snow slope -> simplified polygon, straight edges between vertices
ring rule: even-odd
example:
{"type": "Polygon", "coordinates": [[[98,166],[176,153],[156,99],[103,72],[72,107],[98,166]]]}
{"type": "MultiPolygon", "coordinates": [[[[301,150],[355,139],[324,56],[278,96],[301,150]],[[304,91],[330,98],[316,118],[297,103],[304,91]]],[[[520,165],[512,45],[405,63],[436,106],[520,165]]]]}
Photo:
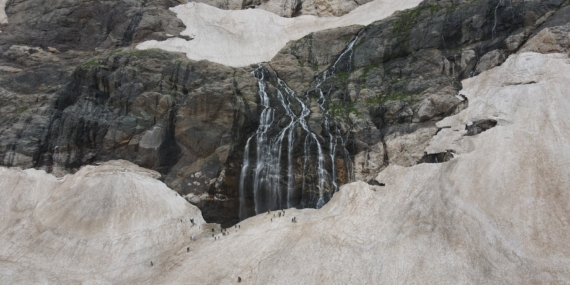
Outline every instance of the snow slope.
{"type": "Polygon", "coordinates": [[[171,8],[188,28],[181,33],[194,39],[188,41],[181,38],[173,38],[162,41],[153,40],[144,42],[138,45],[137,49],[146,49],[157,48],[175,52],[184,52],[191,60],[205,60],[235,67],[243,66],[271,60],[289,41],[299,39],[313,32],[334,28],[353,25],[367,25],[375,21],[388,17],[398,10],[403,10],[417,6],[422,0],[403,0],[399,1],[383,0],[376,0],[359,7],[347,14],[340,17],[330,17],[302,16],[294,18],[284,18],[260,9],[236,10],[223,10],[201,3],[192,2],[171,8]]]}

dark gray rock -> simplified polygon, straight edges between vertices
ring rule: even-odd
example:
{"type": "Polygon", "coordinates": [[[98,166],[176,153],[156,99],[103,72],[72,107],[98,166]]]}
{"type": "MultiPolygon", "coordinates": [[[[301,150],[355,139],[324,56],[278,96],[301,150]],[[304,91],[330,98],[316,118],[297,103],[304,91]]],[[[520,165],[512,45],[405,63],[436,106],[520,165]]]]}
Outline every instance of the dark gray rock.
{"type": "MultiPolygon", "coordinates": [[[[417,137],[417,145],[425,144],[426,134],[432,134],[433,122],[457,113],[467,106],[468,102],[463,98],[456,96],[461,88],[461,80],[499,65],[513,52],[517,51],[533,32],[555,15],[557,25],[564,23],[562,9],[556,13],[563,1],[528,1],[520,2],[495,0],[491,1],[425,1],[417,8],[400,12],[390,18],[376,22],[359,31],[349,31],[359,35],[351,60],[338,63],[344,71],[336,75],[336,81],[330,85],[330,100],[336,105],[342,105],[348,110],[356,109],[360,115],[340,119],[349,126],[350,135],[349,149],[354,154],[368,153],[365,157],[372,157],[369,152],[378,148],[378,141],[382,141],[390,149],[417,137]],[[363,140],[363,133],[371,132],[370,126],[376,127],[383,136],[373,140],[363,140]],[[418,126],[430,129],[419,133],[418,126]],[[423,135],[410,135],[416,132],[423,135]]],[[[299,43],[310,43],[315,37],[309,36],[289,45],[276,60],[292,55],[288,69],[298,61],[298,67],[314,66],[316,70],[321,70],[310,57],[298,55],[319,53],[313,49],[309,50],[299,43]]],[[[419,147],[408,147],[405,155],[399,152],[385,151],[384,167],[393,162],[410,166],[409,158],[418,157],[417,163],[422,162],[423,152],[419,147]]],[[[326,32],[331,37],[345,35],[349,29],[342,28],[326,32]]],[[[295,82],[294,86],[305,87],[307,83],[295,82]]],[[[366,165],[374,162],[360,162],[366,165]]],[[[305,92],[306,88],[296,91],[305,92]]]]}
{"type": "Polygon", "coordinates": [[[479,120],[468,126],[466,126],[467,134],[464,135],[468,136],[473,136],[486,131],[489,129],[493,128],[497,125],[497,121],[492,119],[489,119],[485,120],[479,120]]]}
{"type": "MultiPolygon", "coordinates": [[[[168,185],[183,194],[192,193],[214,195],[220,192],[225,185],[218,180],[240,131],[248,121],[244,114],[245,108],[242,97],[237,96],[235,78],[249,75],[249,70],[231,68],[207,62],[191,62],[183,56],[154,50],[142,51],[123,49],[89,59],[73,71],[48,63],[36,70],[29,69],[2,79],[10,82],[0,92],[0,99],[7,104],[1,109],[0,115],[9,121],[0,127],[0,148],[3,165],[38,167],[61,174],[95,162],[116,159],[126,159],[144,167],[159,171],[168,185]],[[24,95],[28,92],[39,92],[50,77],[34,80],[42,75],[45,69],[51,68],[52,77],[58,75],[51,83],[51,93],[24,95]],[[24,75],[25,80],[17,80],[24,75]]],[[[13,60],[21,57],[12,57],[10,52],[6,58],[13,60]]],[[[248,92],[243,85],[240,93],[248,92]]]]}
{"type": "Polygon", "coordinates": [[[423,158],[418,162],[420,163],[443,163],[453,159],[453,153],[449,151],[446,151],[448,152],[429,154],[425,154],[423,158]]]}
{"type": "Polygon", "coordinates": [[[94,0],[65,1],[61,0],[11,0],[7,2],[5,10],[8,17],[8,25],[2,28],[0,35],[0,52],[7,50],[11,44],[19,44],[46,48],[53,47],[61,51],[105,49],[125,46],[149,39],[165,39],[167,33],[178,35],[184,28],[182,22],[168,8],[181,3],[179,1],[167,0],[102,1],[94,0]]]}

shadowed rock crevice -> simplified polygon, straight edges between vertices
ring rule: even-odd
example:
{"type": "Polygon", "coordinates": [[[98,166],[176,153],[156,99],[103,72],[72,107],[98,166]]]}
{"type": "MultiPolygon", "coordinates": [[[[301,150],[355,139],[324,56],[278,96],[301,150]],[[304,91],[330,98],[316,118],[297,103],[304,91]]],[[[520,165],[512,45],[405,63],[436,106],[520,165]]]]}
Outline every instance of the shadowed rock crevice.
{"type": "Polygon", "coordinates": [[[425,163],[443,163],[448,161],[454,158],[454,151],[450,150],[446,151],[448,152],[439,153],[429,154],[426,153],[422,159],[418,162],[418,164],[425,163]]]}
{"type": "Polygon", "coordinates": [[[489,129],[493,128],[497,125],[497,121],[492,119],[488,119],[484,120],[481,120],[473,122],[473,124],[468,126],[466,126],[467,134],[466,132],[465,136],[473,136],[486,131],[489,129]]]}
{"type": "Polygon", "coordinates": [[[121,44],[122,48],[130,45],[133,39],[133,37],[136,31],[136,29],[139,25],[142,19],[143,15],[143,10],[147,4],[147,0],[142,0],[140,10],[135,13],[132,17],[130,22],[125,31],[121,44]]]}
{"type": "Polygon", "coordinates": [[[372,179],[367,182],[370,185],[375,186],[379,186],[383,187],[386,186],[385,183],[381,183],[374,179],[372,179]]]}

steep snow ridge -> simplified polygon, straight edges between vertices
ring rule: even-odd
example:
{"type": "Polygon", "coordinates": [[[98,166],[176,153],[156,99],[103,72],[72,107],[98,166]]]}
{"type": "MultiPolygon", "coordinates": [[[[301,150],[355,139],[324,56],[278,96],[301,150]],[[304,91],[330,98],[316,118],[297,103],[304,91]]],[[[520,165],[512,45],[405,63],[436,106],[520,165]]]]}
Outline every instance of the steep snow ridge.
{"type": "Polygon", "coordinates": [[[233,11],[220,9],[201,3],[192,2],[171,8],[188,28],[181,33],[194,39],[187,41],[181,38],[173,38],[160,42],[155,40],[144,42],[138,45],[138,49],[158,48],[170,51],[186,53],[191,60],[205,60],[235,67],[243,66],[271,60],[289,41],[298,39],[312,32],[351,25],[366,25],[389,16],[396,11],[416,7],[422,0],[404,0],[400,1],[386,0],[377,0],[361,6],[341,17],[329,17],[321,18],[313,16],[302,16],[294,18],[284,18],[263,10],[255,9],[233,11]]]}
{"type": "Polygon", "coordinates": [[[75,280],[93,280],[97,283],[107,280],[116,283],[126,279],[133,281],[137,278],[146,278],[153,273],[148,270],[140,270],[150,268],[150,260],[157,264],[190,242],[190,236],[200,234],[199,228],[204,223],[199,210],[156,179],[160,175],[153,171],[140,168],[126,161],[114,161],[96,167],[92,166],[84,167],[75,174],[59,179],[42,171],[0,168],[0,194],[3,198],[0,203],[0,284],[37,284],[51,279],[50,283],[68,284],[75,280]],[[26,275],[22,271],[36,273],[26,275]],[[189,221],[194,218],[195,226],[189,221]]]}

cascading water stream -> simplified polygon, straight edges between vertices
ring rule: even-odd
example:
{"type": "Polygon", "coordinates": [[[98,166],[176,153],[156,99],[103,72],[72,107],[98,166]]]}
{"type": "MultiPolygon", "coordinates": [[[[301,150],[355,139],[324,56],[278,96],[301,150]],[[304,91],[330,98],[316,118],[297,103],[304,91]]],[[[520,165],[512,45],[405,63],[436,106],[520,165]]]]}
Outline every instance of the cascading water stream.
{"type": "Polygon", "coordinates": [[[357,39],[356,37],[347,47],[330,68],[321,73],[313,83],[313,88],[306,92],[302,99],[275,73],[276,83],[271,92],[275,96],[270,96],[266,78],[267,70],[260,64],[252,73],[258,84],[260,104],[263,109],[260,117],[259,126],[255,134],[248,138],[244,152],[243,164],[240,176],[240,220],[248,217],[246,202],[248,197],[252,197],[255,204],[255,214],[271,210],[295,207],[322,207],[338,189],[337,160],[338,154],[341,153],[347,171],[352,171],[352,163],[339,127],[339,122],[327,110],[327,96],[331,94],[323,92],[322,87],[328,78],[333,77],[338,68],[338,64],[348,55],[352,58],[352,49],[357,39]],[[317,96],[316,103],[323,118],[322,125],[323,129],[322,136],[311,129],[307,121],[311,114],[309,93],[316,92],[317,96]],[[302,148],[303,157],[301,174],[302,182],[299,188],[296,184],[295,153],[302,148]],[[252,160],[253,143],[255,143],[255,161],[252,160]],[[323,148],[322,140],[326,141],[327,150],[323,148]],[[286,148],[284,157],[283,147],[286,148]],[[253,193],[247,191],[253,189],[253,193]]]}
{"type": "Polygon", "coordinates": [[[295,93],[285,82],[278,78],[278,85],[283,88],[289,96],[295,99],[301,107],[301,115],[298,117],[297,122],[300,126],[307,134],[305,139],[304,148],[305,163],[303,169],[303,177],[305,177],[305,167],[311,155],[310,150],[311,143],[315,144],[317,148],[317,180],[318,200],[316,206],[318,209],[324,205],[324,196],[325,186],[327,182],[328,174],[323,163],[325,162],[322,147],[317,137],[310,129],[307,123],[306,119],[311,113],[308,107],[295,93]]]}

